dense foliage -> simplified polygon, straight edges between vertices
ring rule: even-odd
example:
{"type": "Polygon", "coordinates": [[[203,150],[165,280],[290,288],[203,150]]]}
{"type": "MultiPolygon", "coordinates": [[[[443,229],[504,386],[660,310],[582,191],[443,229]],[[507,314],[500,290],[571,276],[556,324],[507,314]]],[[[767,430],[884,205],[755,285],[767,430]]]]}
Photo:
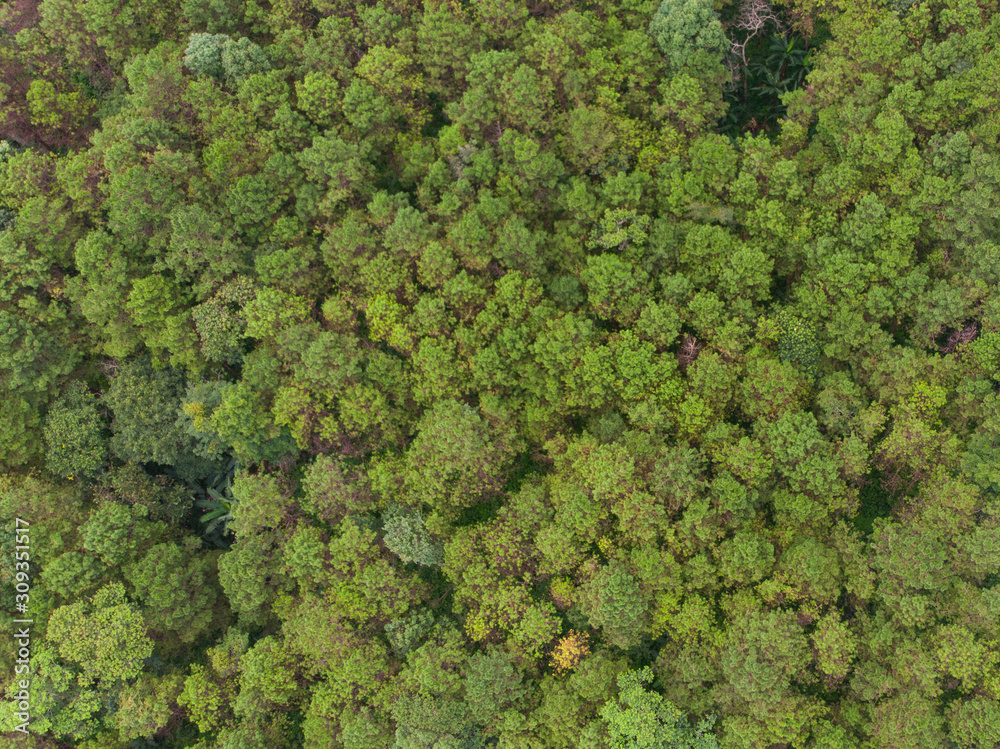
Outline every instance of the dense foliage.
{"type": "MultiPolygon", "coordinates": [[[[33,747],[243,749],[636,749],[991,749],[1000,743],[1000,8],[994,0],[321,0],[7,0],[0,12],[0,519],[0,629],[13,633],[15,517],[31,522],[31,735],[18,744],[33,747]]],[[[0,649],[0,674],[8,699],[16,692],[13,645],[0,649]]],[[[0,708],[0,727],[17,737],[14,702],[0,708]]]]}

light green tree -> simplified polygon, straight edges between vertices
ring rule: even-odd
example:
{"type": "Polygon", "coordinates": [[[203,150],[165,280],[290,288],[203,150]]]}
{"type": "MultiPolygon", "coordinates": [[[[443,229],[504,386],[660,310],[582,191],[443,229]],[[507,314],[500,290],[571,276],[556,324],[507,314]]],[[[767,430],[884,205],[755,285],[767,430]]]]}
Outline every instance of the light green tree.
{"type": "Polygon", "coordinates": [[[644,686],[653,680],[652,668],[646,667],[638,671],[628,671],[618,677],[619,697],[608,701],[600,710],[600,714],[606,724],[613,749],[719,749],[718,739],[711,732],[715,717],[706,718],[693,727],[684,713],[657,693],[647,690],[644,686]]]}
{"type": "Polygon", "coordinates": [[[383,533],[386,546],[405,562],[412,562],[425,566],[442,564],[444,557],[442,545],[431,538],[427,531],[422,514],[417,510],[393,506],[383,514],[383,533]]]}
{"type": "Polygon", "coordinates": [[[117,681],[124,681],[137,677],[144,667],[144,661],[153,653],[153,641],[148,637],[146,623],[138,608],[127,599],[124,586],[120,583],[111,583],[100,590],[91,598],[62,607],[53,612],[48,625],[47,638],[57,646],[61,656],[81,669],[83,683],[99,681],[106,686],[117,681]]]}
{"type": "Polygon", "coordinates": [[[650,23],[649,32],[657,46],[666,57],[670,71],[675,73],[686,66],[703,66],[707,63],[720,62],[722,57],[729,49],[729,44],[718,16],[714,10],[711,0],[663,0],[650,23]]]}

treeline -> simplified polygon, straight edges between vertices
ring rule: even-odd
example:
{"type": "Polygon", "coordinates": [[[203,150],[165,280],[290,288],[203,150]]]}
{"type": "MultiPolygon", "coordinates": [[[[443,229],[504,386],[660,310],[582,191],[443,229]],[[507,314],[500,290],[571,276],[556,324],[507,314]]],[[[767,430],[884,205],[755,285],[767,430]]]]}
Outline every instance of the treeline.
{"type": "MultiPolygon", "coordinates": [[[[762,0],[221,0],[17,0],[0,6],[0,522],[0,630],[15,631],[15,517],[31,522],[32,732],[18,746],[207,749],[595,749],[607,747],[766,749],[993,749],[1000,741],[1000,14],[996,0],[792,0],[772,6],[762,0]]],[[[0,683],[16,693],[13,645],[0,651],[0,683]]],[[[4,731],[17,724],[14,701],[0,708],[4,731]]]]}

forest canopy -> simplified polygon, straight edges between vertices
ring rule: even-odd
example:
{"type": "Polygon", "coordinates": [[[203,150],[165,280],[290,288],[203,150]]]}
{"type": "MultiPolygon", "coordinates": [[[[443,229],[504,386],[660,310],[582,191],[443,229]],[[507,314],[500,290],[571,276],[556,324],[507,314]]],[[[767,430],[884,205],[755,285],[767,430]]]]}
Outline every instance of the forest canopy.
{"type": "Polygon", "coordinates": [[[0,732],[32,749],[993,749],[1000,745],[1000,13],[997,0],[8,0],[0,5],[0,629],[12,633],[30,618],[30,687],[21,686],[15,639],[0,651],[0,732]]]}

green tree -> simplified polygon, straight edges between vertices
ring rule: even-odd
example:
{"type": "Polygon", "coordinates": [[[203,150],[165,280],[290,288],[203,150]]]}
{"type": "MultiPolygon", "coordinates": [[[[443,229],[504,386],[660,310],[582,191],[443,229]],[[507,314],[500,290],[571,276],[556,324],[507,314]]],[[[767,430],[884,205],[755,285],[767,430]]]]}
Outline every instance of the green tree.
{"type": "Polygon", "coordinates": [[[192,454],[193,440],[176,422],[182,394],[183,376],[179,371],[172,369],[154,369],[149,359],[138,359],[120,366],[103,399],[113,414],[111,426],[112,434],[110,446],[113,453],[122,460],[138,462],[153,462],[172,467],[184,478],[193,479],[210,473],[211,465],[208,461],[198,459],[192,454]]]}
{"type": "Polygon", "coordinates": [[[262,48],[246,37],[235,40],[227,40],[222,46],[220,53],[220,61],[222,70],[230,87],[235,88],[241,82],[252,75],[268,72],[271,68],[270,63],[262,48]]]}
{"type": "Polygon", "coordinates": [[[167,729],[178,708],[177,699],[183,687],[184,681],[183,674],[172,673],[161,677],[154,676],[150,674],[142,674],[136,682],[128,686],[123,690],[120,703],[113,719],[123,742],[155,736],[162,730],[167,729]]]}
{"type": "Polygon", "coordinates": [[[93,478],[103,470],[108,457],[108,441],[104,422],[99,412],[98,402],[94,395],[78,384],[74,384],[65,395],[53,404],[45,418],[44,432],[46,444],[46,462],[49,472],[56,476],[83,481],[93,478]]]}
{"type": "Polygon", "coordinates": [[[0,422],[3,426],[0,432],[0,461],[5,466],[14,467],[29,463],[37,454],[41,446],[38,436],[42,426],[42,419],[36,407],[22,397],[6,392],[4,398],[0,400],[0,422]]]}
{"type": "Polygon", "coordinates": [[[443,517],[451,519],[464,509],[495,496],[499,492],[514,447],[511,436],[495,429],[470,406],[448,399],[435,404],[422,417],[417,426],[418,434],[406,452],[404,481],[411,497],[418,502],[425,502],[443,517]]]}
{"type": "Polygon", "coordinates": [[[616,647],[627,648],[637,644],[641,641],[648,625],[648,602],[642,594],[638,581],[621,562],[614,561],[603,567],[582,586],[580,593],[581,608],[594,626],[599,627],[605,640],[616,647]]]}
{"type": "Polygon", "coordinates": [[[167,527],[161,522],[152,523],[147,520],[148,512],[147,508],[141,505],[128,506],[113,502],[99,505],[90,515],[80,528],[80,535],[84,548],[100,557],[106,564],[117,566],[129,561],[147,550],[149,546],[161,539],[167,527]]]}
{"type": "Polygon", "coordinates": [[[213,579],[215,574],[215,559],[207,554],[194,554],[191,547],[198,541],[190,537],[184,547],[173,543],[158,544],[150,548],[144,557],[126,568],[125,575],[137,600],[143,605],[143,612],[150,627],[160,632],[175,633],[183,643],[191,643],[206,633],[217,614],[215,607],[218,591],[213,579]]]}
{"type": "Polygon", "coordinates": [[[281,591],[287,587],[289,581],[280,571],[273,533],[248,536],[238,539],[231,549],[218,560],[219,581],[231,608],[239,617],[241,625],[259,625],[267,621],[271,615],[270,606],[281,591]]]}
{"type": "Polygon", "coordinates": [[[1000,739],[1000,712],[996,700],[978,696],[967,700],[960,700],[953,703],[948,713],[949,731],[949,738],[957,743],[963,749],[977,749],[988,746],[1000,739]]]}
{"type": "Polygon", "coordinates": [[[140,505],[146,508],[149,518],[154,521],[163,520],[169,523],[179,523],[190,509],[190,497],[186,487],[181,486],[162,475],[153,477],[148,474],[135,462],[109,468],[101,483],[102,495],[127,505],[140,505]]]}
{"type": "Polygon", "coordinates": [[[225,34],[193,33],[190,38],[184,57],[184,65],[196,75],[208,75],[221,80],[225,73],[222,63],[222,52],[224,45],[231,39],[225,34]]]}
{"type": "Polygon", "coordinates": [[[99,344],[105,353],[113,357],[126,358],[139,344],[138,334],[127,312],[126,302],[131,286],[131,278],[134,273],[134,264],[115,237],[107,231],[92,231],[75,244],[75,264],[79,274],[67,280],[67,294],[80,308],[87,321],[101,329],[99,344]]]}
{"type": "Polygon", "coordinates": [[[55,392],[61,379],[73,369],[79,358],[74,348],[62,345],[57,337],[45,327],[35,323],[26,315],[13,313],[0,308],[0,373],[5,391],[20,395],[32,401],[48,397],[55,392]]]}
{"type": "Polygon", "coordinates": [[[229,445],[242,465],[252,465],[264,460],[273,461],[296,450],[295,442],[288,430],[277,426],[270,416],[265,395],[250,385],[244,377],[239,383],[223,390],[219,404],[211,414],[210,421],[213,430],[225,444],[229,445]]]}
{"type": "Polygon", "coordinates": [[[397,657],[401,659],[405,658],[409,651],[419,645],[421,641],[433,628],[435,621],[434,615],[426,611],[418,611],[412,615],[392,621],[385,625],[385,633],[397,657]]]}

